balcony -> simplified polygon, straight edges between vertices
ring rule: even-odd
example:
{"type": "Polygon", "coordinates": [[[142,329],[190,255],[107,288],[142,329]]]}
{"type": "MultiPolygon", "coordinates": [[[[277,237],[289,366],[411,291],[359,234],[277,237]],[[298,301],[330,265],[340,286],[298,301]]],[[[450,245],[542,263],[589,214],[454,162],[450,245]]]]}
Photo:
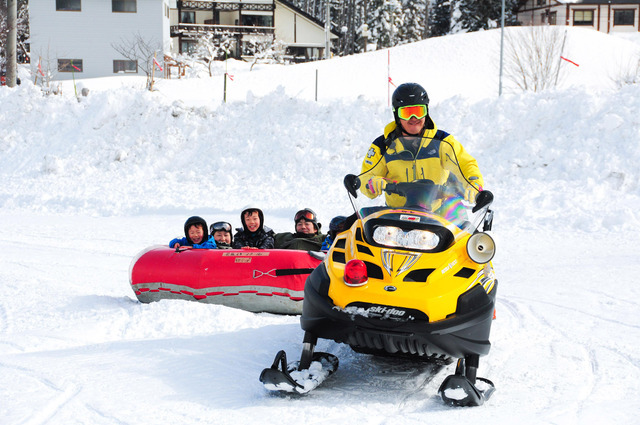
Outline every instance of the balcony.
{"type": "Polygon", "coordinates": [[[170,28],[171,37],[184,36],[192,37],[207,33],[222,33],[236,35],[254,34],[257,35],[273,35],[275,31],[275,27],[255,26],[225,25],[215,24],[183,24],[173,25],[170,28]]]}

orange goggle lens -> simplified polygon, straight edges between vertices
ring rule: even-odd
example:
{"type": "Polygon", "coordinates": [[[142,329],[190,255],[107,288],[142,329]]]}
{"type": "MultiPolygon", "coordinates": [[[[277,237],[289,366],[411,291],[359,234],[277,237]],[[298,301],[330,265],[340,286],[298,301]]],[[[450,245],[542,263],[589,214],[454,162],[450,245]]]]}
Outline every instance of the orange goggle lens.
{"type": "Polygon", "coordinates": [[[413,115],[417,119],[423,119],[427,114],[427,105],[411,105],[409,106],[404,106],[397,109],[398,117],[403,120],[409,120],[413,115]]]}

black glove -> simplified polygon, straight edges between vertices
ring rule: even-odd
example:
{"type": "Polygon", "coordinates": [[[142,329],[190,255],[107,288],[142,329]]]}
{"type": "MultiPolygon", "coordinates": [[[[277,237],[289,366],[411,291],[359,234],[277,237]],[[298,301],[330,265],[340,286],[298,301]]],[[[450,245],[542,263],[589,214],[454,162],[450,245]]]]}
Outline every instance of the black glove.
{"type": "Polygon", "coordinates": [[[361,183],[359,178],[355,175],[351,174],[349,174],[345,176],[344,181],[344,185],[348,192],[355,198],[357,198],[357,191],[360,187],[361,183]]]}

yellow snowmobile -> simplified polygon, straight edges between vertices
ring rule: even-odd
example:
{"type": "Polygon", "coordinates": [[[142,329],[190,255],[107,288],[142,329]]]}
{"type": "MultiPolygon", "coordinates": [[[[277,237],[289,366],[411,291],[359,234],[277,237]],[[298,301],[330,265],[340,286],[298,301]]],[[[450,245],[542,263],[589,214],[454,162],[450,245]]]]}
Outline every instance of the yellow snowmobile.
{"type": "Polygon", "coordinates": [[[489,208],[494,196],[488,191],[479,192],[474,206],[464,201],[462,186],[454,178],[441,185],[426,179],[407,183],[388,183],[384,191],[404,200],[404,205],[397,207],[376,204],[375,200],[357,198],[358,176],[348,174],[344,181],[357,213],[347,219],[344,231],[338,234],[323,263],[312,272],[305,285],[301,325],[305,333],[300,361],[287,364],[285,351],[278,353],[271,367],[262,372],[260,379],[268,390],[305,393],[316,387],[338,368],[338,358],[328,353],[313,352],[318,338],[349,344],[355,351],[369,354],[409,356],[444,365],[458,359],[455,373],[444,380],[438,392],[447,404],[462,406],[480,405],[491,396],[495,388],[491,381],[476,376],[480,356],[488,354],[490,347],[489,337],[494,311],[497,283],[491,261],[495,251],[494,241],[486,232],[491,229],[493,213],[489,208]]]}

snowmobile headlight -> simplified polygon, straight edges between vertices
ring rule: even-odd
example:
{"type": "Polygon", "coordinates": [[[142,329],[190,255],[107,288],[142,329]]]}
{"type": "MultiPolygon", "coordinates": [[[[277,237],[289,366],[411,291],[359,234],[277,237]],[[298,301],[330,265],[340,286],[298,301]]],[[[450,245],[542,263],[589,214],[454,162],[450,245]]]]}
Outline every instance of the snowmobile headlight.
{"type": "Polygon", "coordinates": [[[489,263],[495,254],[495,242],[487,233],[479,232],[470,237],[467,242],[467,252],[471,260],[479,264],[489,263]]]}
{"type": "Polygon", "coordinates": [[[429,231],[416,229],[408,231],[392,226],[379,226],[374,229],[373,238],[376,243],[386,246],[410,249],[430,250],[435,248],[438,244],[440,240],[438,235],[429,231]]]}
{"type": "Polygon", "coordinates": [[[344,275],[344,281],[346,285],[351,286],[361,286],[367,283],[368,279],[367,269],[365,264],[362,260],[354,259],[348,262],[345,266],[344,275]]]}

